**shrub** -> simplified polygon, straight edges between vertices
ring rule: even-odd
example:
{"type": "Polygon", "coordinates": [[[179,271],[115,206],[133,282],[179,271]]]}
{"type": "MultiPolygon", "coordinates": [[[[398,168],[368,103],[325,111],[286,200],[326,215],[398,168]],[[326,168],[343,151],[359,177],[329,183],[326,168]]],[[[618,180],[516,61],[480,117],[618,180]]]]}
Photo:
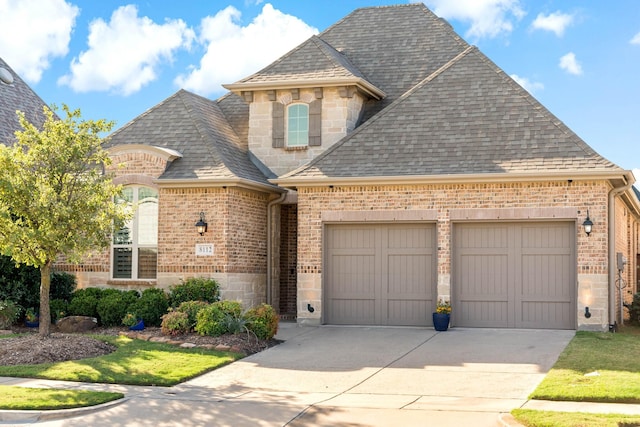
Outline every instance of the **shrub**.
{"type": "Polygon", "coordinates": [[[229,332],[224,322],[225,316],[229,315],[239,317],[242,315],[242,306],[240,302],[234,301],[219,301],[211,304],[198,312],[195,329],[200,335],[219,336],[229,332]]]}
{"type": "Polygon", "coordinates": [[[180,284],[170,288],[171,300],[172,307],[177,307],[182,303],[188,301],[205,301],[211,303],[216,302],[220,300],[220,288],[218,283],[213,279],[201,277],[190,278],[180,284]]]}
{"type": "Polygon", "coordinates": [[[185,301],[180,304],[176,309],[176,311],[186,313],[188,317],[189,327],[190,330],[194,328],[196,324],[197,316],[198,312],[209,305],[209,303],[204,301],[185,301]]]}
{"type": "Polygon", "coordinates": [[[238,316],[228,313],[226,313],[222,321],[223,324],[228,333],[233,334],[238,334],[244,332],[249,332],[248,323],[247,319],[243,316],[238,316]]]}
{"type": "Polygon", "coordinates": [[[640,293],[634,294],[633,299],[631,303],[625,303],[624,306],[628,309],[631,323],[636,325],[640,324],[640,293]]]}
{"type": "Polygon", "coordinates": [[[40,271],[36,268],[31,266],[23,265],[16,266],[15,262],[8,256],[0,256],[0,300],[10,300],[23,309],[27,307],[34,307],[39,305],[40,271]]]}
{"type": "Polygon", "coordinates": [[[168,295],[161,288],[150,288],[143,291],[139,299],[128,307],[127,311],[137,314],[144,322],[148,326],[161,326],[162,317],[167,311],[169,307],[168,295]]]}
{"type": "Polygon", "coordinates": [[[255,334],[257,338],[265,340],[270,339],[277,333],[279,320],[278,316],[273,307],[267,304],[262,304],[249,310],[245,314],[248,323],[247,325],[249,330],[255,334]]]}
{"type": "Polygon", "coordinates": [[[113,289],[104,290],[102,298],[98,301],[96,309],[98,313],[100,325],[109,326],[118,326],[122,324],[122,319],[127,312],[128,307],[133,304],[138,300],[138,295],[137,291],[125,291],[125,292],[113,289]]]}
{"type": "Polygon", "coordinates": [[[98,318],[97,307],[99,299],[100,291],[98,288],[98,292],[92,291],[96,288],[89,288],[85,289],[81,289],[75,292],[72,297],[68,307],[69,315],[86,316],[98,318]]]}
{"type": "Polygon", "coordinates": [[[122,324],[126,326],[131,327],[135,325],[139,322],[139,318],[136,313],[133,313],[129,311],[128,311],[122,319],[122,324]]]}
{"type": "Polygon", "coordinates": [[[64,272],[55,272],[51,275],[50,292],[50,299],[60,299],[68,302],[71,300],[73,293],[76,288],[76,278],[74,275],[64,272]]]}
{"type": "Polygon", "coordinates": [[[191,328],[188,317],[187,313],[183,312],[175,311],[171,311],[166,314],[162,316],[161,330],[163,335],[177,335],[184,334],[189,332],[191,328]]]}
{"type": "Polygon", "coordinates": [[[50,308],[51,320],[54,324],[58,320],[66,316],[67,316],[69,303],[63,299],[50,299],[50,308]]]}
{"type": "Polygon", "coordinates": [[[0,300],[0,329],[6,329],[13,325],[18,318],[20,314],[20,308],[17,304],[10,300],[0,300]]]}

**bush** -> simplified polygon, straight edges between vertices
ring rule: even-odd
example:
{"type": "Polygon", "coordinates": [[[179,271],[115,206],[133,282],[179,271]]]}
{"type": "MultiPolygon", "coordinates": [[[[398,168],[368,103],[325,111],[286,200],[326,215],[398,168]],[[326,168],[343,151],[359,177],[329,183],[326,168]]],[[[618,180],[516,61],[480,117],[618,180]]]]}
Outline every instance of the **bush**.
{"type": "Polygon", "coordinates": [[[0,256],[0,300],[11,300],[22,309],[39,306],[40,271],[36,268],[31,266],[23,265],[16,266],[15,262],[8,256],[0,256]]]}
{"type": "Polygon", "coordinates": [[[0,300],[0,329],[6,329],[13,325],[18,318],[20,314],[20,308],[17,304],[10,300],[0,300]]]}
{"type": "Polygon", "coordinates": [[[84,289],[80,289],[74,293],[69,304],[68,309],[70,315],[82,316],[86,316],[98,318],[97,305],[101,294],[101,290],[97,288],[88,288],[84,289]]]}
{"type": "Polygon", "coordinates": [[[62,299],[50,299],[50,311],[52,324],[53,323],[62,318],[67,316],[69,312],[68,309],[69,304],[66,300],[62,299]]]}
{"type": "MultiPolygon", "coordinates": [[[[146,326],[161,326],[162,316],[167,313],[169,306],[169,301],[168,296],[163,289],[157,288],[150,288],[143,291],[139,299],[128,307],[125,313],[128,312],[136,313],[144,322],[146,326]]],[[[122,314],[119,319],[122,319],[122,314]]]]}
{"type": "Polygon", "coordinates": [[[265,340],[270,339],[277,333],[279,320],[278,316],[273,307],[267,304],[262,304],[249,310],[245,314],[248,323],[247,325],[249,330],[255,334],[257,338],[265,340]]]}
{"type": "Polygon", "coordinates": [[[188,317],[187,313],[183,312],[175,311],[171,311],[166,314],[162,316],[161,330],[163,335],[177,335],[184,334],[189,332],[191,328],[188,317]]]}
{"type": "Polygon", "coordinates": [[[200,335],[219,336],[229,332],[224,321],[227,315],[238,317],[242,317],[242,306],[240,302],[234,301],[219,301],[211,304],[198,312],[195,329],[200,335]]]}
{"type": "Polygon", "coordinates": [[[220,288],[218,283],[213,279],[201,277],[196,278],[189,278],[181,284],[174,286],[170,288],[171,302],[172,307],[177,307],[182,303],[188,301],[205,301],[211,303],[216,302],[220,300],[220,288]]]}
{"type": "Polygon", "coordinates": [[[180,304],[176,309],[176,311],[186,313],[188,317],[189,327],[190,330],[194,328],[196,324],[197,316],[198,312],[209,305],[209,303],[204,301],[185,301],[180,304]]]}
{"type": "Polygon", "coordinates": [[[635,325],[640,325],[640,293],[636,293],[633,297],[632,303],[625,303],[624,306],[628,309],[630,318],[630,322],[635,325]]]}
{"type": "Polygon", "coordinates": [[[104,290],[102,298],[99,299],[96,309],[98,313],[100,324],[104,326],[118,326],[122,324],[122,319],[127,312],[128,307],[133,304],[138,300],[138,295],[137,291],[121,291],[113,289],[104,290]]]}
{"type": "Polygon", "coordinates": [[[73,293],[76,288],[76,278],[74,275],[64,272],[55,272],[51,275],[50,294],[50,300],[57,299],[63,300],[68,302],[71,300],[73,293]]]}

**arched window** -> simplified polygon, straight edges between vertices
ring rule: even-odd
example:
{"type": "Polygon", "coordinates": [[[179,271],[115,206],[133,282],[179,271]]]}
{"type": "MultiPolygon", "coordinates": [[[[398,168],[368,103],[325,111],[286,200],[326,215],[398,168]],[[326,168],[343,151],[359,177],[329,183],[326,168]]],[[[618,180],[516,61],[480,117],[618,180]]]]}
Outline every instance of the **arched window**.
{"type": "Polygon", "coordinates": [[[294,147],[307,146],[309,143],[309,108],[308,104],[292,104],[287,107],[287,140],[286,142],[288,147],[294,147]]]}
{"type": "Polygon", "coordinates": [[[157,270],[158,215],[158,192],[154,188],[139,186],[126,186],[121,196],[116,202],[125,203],[132,209],[137,207],[131,220],[122,228],[114,233],[112,247],[112,278],[117,279],[155,279],[157,270]]]}

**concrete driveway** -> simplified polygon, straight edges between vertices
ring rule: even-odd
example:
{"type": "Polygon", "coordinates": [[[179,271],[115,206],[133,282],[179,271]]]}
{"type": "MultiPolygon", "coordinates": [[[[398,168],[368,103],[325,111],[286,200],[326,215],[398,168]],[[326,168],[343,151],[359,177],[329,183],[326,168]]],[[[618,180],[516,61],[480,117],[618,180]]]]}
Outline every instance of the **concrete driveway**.
{"type": "Polygon", "coordinates": [[[37,423],[48,426],[235,426],[467,426],[498,426],[498,414],[523,405],[528,395],[538,384],[574,335],[574,331],[543,330],[451,329],[444,333],[425,328],[321,327],[298,327],[294,324],[282,324],[278,337],[287,340],[280,345],[172,388],[75,385],[84,388],[126,391],[129,400],[119,405],[72,418],[37,423]]]}

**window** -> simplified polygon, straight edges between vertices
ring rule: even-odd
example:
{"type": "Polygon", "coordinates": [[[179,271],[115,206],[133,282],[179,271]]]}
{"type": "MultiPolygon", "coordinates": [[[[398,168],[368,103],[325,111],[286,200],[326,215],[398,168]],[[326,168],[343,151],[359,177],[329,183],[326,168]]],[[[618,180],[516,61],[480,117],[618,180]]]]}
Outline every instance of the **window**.
{"type": "Polygon", "coordinates": [[[114,233],[113,242],[112,278],[117,279],[155,279],[157,268],[158,192],[150,187],[130,186],[124,189],[121,197],[116,202],[121,203],[126,203],[129,208],[137,207],[133,217],[124,227],[114,233]]]}
{"type": "Polygon", "coordinates": [[[287,146],[294,147],[307,146],[309,142],[309,108],[307,104],[293,104],[287,107],[287,146]]]}

